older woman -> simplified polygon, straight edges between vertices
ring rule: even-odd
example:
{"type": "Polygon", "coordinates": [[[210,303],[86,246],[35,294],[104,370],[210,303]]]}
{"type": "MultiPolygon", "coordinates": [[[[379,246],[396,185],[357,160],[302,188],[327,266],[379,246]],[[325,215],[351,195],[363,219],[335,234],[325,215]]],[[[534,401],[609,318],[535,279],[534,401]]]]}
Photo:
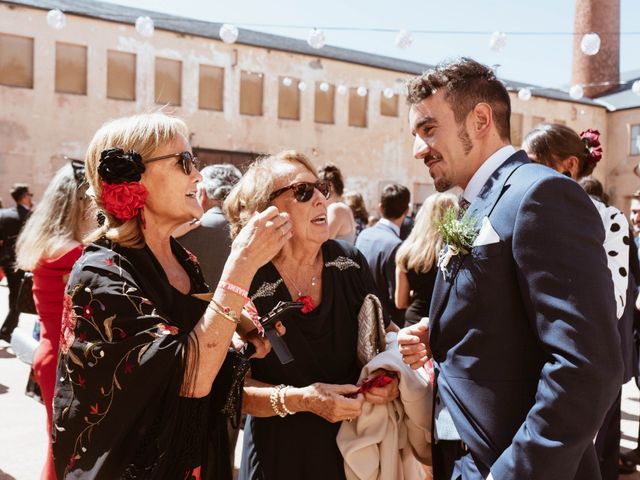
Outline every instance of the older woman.
{"type": "MultiPolygon", "coordinates": [[[[199,478],[207,472],[207,441],[218,423],[221,410],[230,411],[239,400],[242,383],[242,365],[237,365],[239,378],[232,378],[228,346],[246,300],[232,290],[248,288],[259,267],[271,259],[291,236],[289,218],[272,206],[252,218],[238,235],[212,299],[195,258],[170,237],[175,228],[204,213],[196,198],[196,185],[201,178],[189,144],[187,127],[181,120],[159,113],[119,119],[104,125],[93,137],[86,156],[86,173],[95,203],[104,216],[104,225],[91,235],[90,242],[72,271],[65,296],[53,422],[53,450],[58,478],[199,478]],[[234,382],[238,391],[229,388],[234,382]]],[[[217,467],[216,478],[230,477],[228,465],[217,467]]],[[[229,458],[226,451],[216,451],[220,463],[229,458]]]]}
{"type": "Polygon", "coordinates": [[[365,258],[349,242],[329,240],[326,203],[331,191],[326,181],[319,181],[314,168],[304,155],[290,150],[256,161],[226,199],[225,206],[234,236],[255,214],[274,207],[289,214],[292,225],[292,236],[273,260],[258,271],[251,284],[250,295],[261,315],[268,312],[280,301],[301,300],[305,307],[285,317],[286,334],[283,338],[294,357],[294,362],[282,365],[274,353],[251,363],[252,377],[245,387],[243,408],[249,415],[244,431],[244,446],[240,479],[344,479],[343,460],[335,442],[340,422],[360,416],[362,401],[385,402],[397,396],[397,381],[362,396],[355,385],[361,368],[356,358],[357,317],[365,296],[376,291],[365,258]]]}

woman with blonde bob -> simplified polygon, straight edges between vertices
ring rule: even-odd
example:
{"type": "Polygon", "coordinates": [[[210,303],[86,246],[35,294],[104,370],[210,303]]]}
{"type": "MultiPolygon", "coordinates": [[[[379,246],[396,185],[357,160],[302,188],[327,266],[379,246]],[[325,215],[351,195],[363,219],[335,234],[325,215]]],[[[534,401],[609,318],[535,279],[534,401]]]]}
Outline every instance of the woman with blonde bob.
{"type": "MultiPolygon", "coordinates": [[[[245,365],[235,355],[228,355],[228,347],[246,301],[246,290],[259,267],[271,259],[291,236],[289,218],[272,206],[250,219],[236,237],[219,284],[212,295],[204,281],[197,260],[170,236],[174,229],[204,213],[196,198],[196,185],[201,179],[188,139],[188,129],[182,120],[158,112],[118,119],[102,125],[91,142],[86,157],[86,174],[95,204],[104,217],[104,224],[89,236],[90,242],[72,271],[65,295],[53,420],[53,451],[58,478],[157,478],[170,479],[201,478],[208,474],[208,437],[225,438],[226,421],[220,415],[239,409],[245,365]]],[[[223,440],[217,444],[215,478],[232,478],[223,440]]],[[[258,342],[258,351],[266,346],[258,342]]]]}
{"type": "Polygon", "coordinates": [[[283,338],[293,357],[293,362],[283,365],[273,352],[251,362],[251,377],[244,388],[244,410],[250,414],[245,425],[242,464],[239,479],[288,480],[338,479],[345,478],[343,459],[336,443],[336,437],[341,421],[349,421],[360,415],[363,401],[385,403],[398,396],[397,381],[362,395],[354,384],[358,379],[361,366],[357,361],[358,314],[366,295],[376,291],[366,260],[354,246],[343,240],[330,240],[327,218],[327,200],[331,191],[329,184],[319,179],[315,168],[304,155],[293,150],[260,159],[252,164],[226,200],[224,207],[230,222],[232,236],[239,235],[253,217],[274,207],[288,214],[292,225],[292,235],[273,259],[257,271],[252,281],[249,294],[260,314],[268,313],[281,301],[299,300],[305,307],[283,317],[286,333],[283,338]]]}
{"type": "MultiPolygon", "coordinates": [[[[40,323],[40,340],[33,359],[32,367],[39,385],[47,414],[47,426],[48,438],[51,439],[52,407],[53,393],[56,380],[56,368],[60,337],[64,290],[72,267],[81,254],[83,248],[82,239],[95,224],[89,203],[85,194],[87,186],[84,177],[84,165],[80,162],[63,166],[52,179],[41,200],[35,207],[17,239],[16,249],[17,267],[22,270],[33,272],[33,296],[40,323]]],[[[50,440],[48,451],[41,479],[56,479],[50,440]]]]}
{"type": "Polygon", "coordinates": [[[396,254],[396,280],[395,303],[397,308],[406,309],[405,316],[405,327],[419,322],[421,318],[428,317],[431,300],[437,272],[436,266],[438,255],[443,245],[443,241],[436,227],[442,220],[446,211],[451,208],[457,208],[457,200],[454,195],[445,193],[437,193],[428,197],[418,212],[413,229],[408,237],[400,246],[396,254]]]}

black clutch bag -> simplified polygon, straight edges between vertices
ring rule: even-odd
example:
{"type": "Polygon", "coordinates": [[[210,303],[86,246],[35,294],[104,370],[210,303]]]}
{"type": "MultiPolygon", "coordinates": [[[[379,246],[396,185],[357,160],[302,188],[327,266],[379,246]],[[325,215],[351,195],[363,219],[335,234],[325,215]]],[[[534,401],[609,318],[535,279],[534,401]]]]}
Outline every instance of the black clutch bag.
{"type": "Polygon", "coordinates": [[[16,308],[20,313],[37,314],[32,292],[33,282],[33,274],[30,272],[25,272],[21,281],[16,302],[16,308]]]}

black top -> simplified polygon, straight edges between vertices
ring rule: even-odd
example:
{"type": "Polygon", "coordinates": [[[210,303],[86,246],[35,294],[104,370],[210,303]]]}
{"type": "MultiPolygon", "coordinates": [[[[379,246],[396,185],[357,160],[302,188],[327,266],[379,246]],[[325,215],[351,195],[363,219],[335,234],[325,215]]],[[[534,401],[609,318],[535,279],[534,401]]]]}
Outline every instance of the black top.
{"type": "Polygon", "coordinates": [[[421,318],[429,316],[429,310],[434,287],[437,275],[439,269],[434,265],[428,272],[424,273],[413,270],[408,270],[407,275],[410,289],[412,292],[410,305],[405,312],[405,326],[412,325],[420,321],[421,318]]]}
{"type": "MultiPolygon", "coordinates": [[[[365,296],[376,291],[366,260],[360,252],[347,242],[329,239],[322,247],[323,262],[321,303],[313,310],[305,315],[297,311],[284,316],[283,323],[288,331],[284,338],[295,360],[287,365],[281,365],[273,351],[262,360],[251,360],[252,378],[271,384],[282,384],[302,387],[317,382],[336,384],[355,384],[361,371],[356,358],[357,316],[365,296]]],[[[248,418],[244,432],[244,446],[240,479],[288,480],[335,479],[344,478],[343,460],[336,444],[336,437],[340,424],[333,424],[311,413],[299,413],[285,417],[248,418]]],[[[260,314],[264,315],[280,301],[292,300],[285,284],[273,264],[269,263],[259,270],[252,284],[250,294],[260,314]]]]}
{"type": "MultiPolygon", "coordinates": [[[[135,249],[125,248],[104,239],[88,246],[72,270],[64,300],[61,342],[53,416],[53,451],[58,478],[180,478],[206,470],[207,435],[219,428],[221,403],[228,396],[229,386],[219,386],[229,368],[226,360],[209,396],[197,399],[180,397],[189,350],[198,347],[189,334],[204,313],[207,303],[190,294],[208,292],[195,257],[189,254],[172,238],[172,252],[190,277],[191,291],[186,296],[171,286],[162,267],[149,248],[135,249]]],[[[230,465],[217,465],[230,477],[230,465]]]]}
{"type": "Polygon", "coordinates": [[[17,238],[25,223],[31,211],[21,205],[17,205],[14,207],[0,209],[0,266],[7,268],[14,269],[13,265],[16,259],[15,247],[17,238]]]}

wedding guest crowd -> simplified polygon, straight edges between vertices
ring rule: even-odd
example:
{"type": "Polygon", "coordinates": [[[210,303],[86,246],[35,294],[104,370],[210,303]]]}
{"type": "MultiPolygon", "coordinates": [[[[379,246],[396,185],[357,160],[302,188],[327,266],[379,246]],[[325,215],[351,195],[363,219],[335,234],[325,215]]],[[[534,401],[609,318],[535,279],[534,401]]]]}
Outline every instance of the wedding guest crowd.
{"type": "Polygon", "coordinates": [[[227,426],[246,414],[239,476],[240,480],[392,478],[396,480],[432,479],[439,480],[522,479],[615,480],[620,468],[634,469],[640,454],[620,455],[621,384],[638,375],[637,344],[639,259],[629,231],[640,232],[640,195],[632,198],[630,220],[607,202],[603,186],[590,177],[603,154],[597,130],[578,133],[563,125],[541,124],[527,135],[519,152],[510,143],[510,98],[492,69],[466,58],[436,66],[409,82],[410,128],[414,136],[413,158],[427,166],[436,190],[411,217],[411,191],[401,184],[387,184],[380,193],[378,222],[372,222],[360,192],[346,191],[342,171],[332,163],[318,169],[302,152],[286,150],[256,159],[243,174],[230,163],[202,168],[189,143],[189,129],[181,119],[159,112],[107,121],[92,137],[84,163],[68,163],[57,172],[35,209],[28,185],[16,184],[11,192],[17,207],[0,210],[0,264],[9,279],[10,305],[0,336],[7,341],[19,321],[15,301],[23,270],[33,272],[33,294],[42,328],[33,366],[43,393],[51,442],[41,478],[101,478],[232,479],[234,459],[227,426]],[[260,322],[284,306],[290,308],[273,325],[260,322]],[[458,197],[447,191],[455,186],[463,191],[458,197]]]}

